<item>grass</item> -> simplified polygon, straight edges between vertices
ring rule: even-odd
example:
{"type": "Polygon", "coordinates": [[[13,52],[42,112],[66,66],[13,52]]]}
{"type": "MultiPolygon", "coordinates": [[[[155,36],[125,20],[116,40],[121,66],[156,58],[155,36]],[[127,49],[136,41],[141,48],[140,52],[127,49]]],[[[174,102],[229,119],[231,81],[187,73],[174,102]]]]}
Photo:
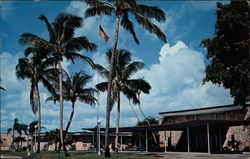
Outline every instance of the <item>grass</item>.
{"type": "MultiPolygon", "coordinates": [[[[70,157],[64,157],[64,154],[62,153],[61,152],[59,157],[59,153],[51,152],[41,152],[40,154],[32,153],[29,159],[102,159],[106,158],[102,155],[100,156],[95,153],[94,153],[74,152],[70,153],[70,157]]],[[[157,159],[157,157],[149,155],[137,154],[128,154],[125,153],[121,154],[112,154],[112,159],[157,159]]],[[[27,152],[17,152],[5,151],[1,151],[1,155],[10,156],[16,156],[23,157],[28,159],[27,154],[27,152]]]]}

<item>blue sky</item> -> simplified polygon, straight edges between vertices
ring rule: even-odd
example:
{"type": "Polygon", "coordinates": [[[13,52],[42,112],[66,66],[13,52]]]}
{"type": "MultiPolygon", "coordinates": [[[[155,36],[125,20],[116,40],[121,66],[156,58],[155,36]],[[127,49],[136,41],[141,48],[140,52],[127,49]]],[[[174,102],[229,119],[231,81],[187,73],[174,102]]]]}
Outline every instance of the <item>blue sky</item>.
{"type": "MultiPolygon", "coordinates": [[[[166,22],[158,24],[166,34],[168,38],[168,43],[164,43],[135,23],[135,28],[140,41],[140,45],[136,45],[129,33],[121,29],[118,48],[124,48],[131,51],[133,60],[141,61],[145,63],[146,67],[135,75],[134,78],[143,78],[151,84],[152,89],[149,95],[142,95],[142,106],[147,116],[152,116],[159,117],[158,112],[229,104],[233,101],[228,90],[208,83],[202,86],[202,80],[205,76],[204,71],[205,67],[208,62],[205,58],[206,50],[200,46],[200,40],[214,36],[214,27],[216,18],[215,14],[216,10],[216,2],[200,1],[160,1],[156,2],[140,2],[149,5],[161,7],[166,13],[166,22]]],[[[84,11],[87,7],[85,3],[78,1],[57,1],[21,2],[13,1],[11,2],[1,2],[1,29],[0,33],[1,37],[1,59],[0,64],[1,72],[1,85],[5,87],[8,91],[1,91],[1,129],[3,132],[10,127],[15,117],[19,118],[20,122],[25,123],[30,123],[36,119],[30,108],[29,101],[29,94],[30,84],[28,80],[17,80],[15,76],[15,67],[19,58],[23,56],[23,51],[26,46],[20,46],[18,43],[19,36],[23,33],[28,32],[36,34],[44,38],[48,37],[45,24],[38,19],[39,14],[43,14],[52,22],[58,13],[67,12],[83,17],[84,11]]],[[[76,31],[77,36],[83,35],[88,37],[91,41],[99,45],[99,50],[91,52],[82,51],[82,53],[92,58],[97,63],[105,65],[105,59],[104,52],[112,46],[114,27],[114,17],[103,16],[92,18],[84,19],[84,26],[76,31]],[[98,37],[98,25],[100,21],[106,33],[110,36],[111,40],[106,44],[98,37]]],[[[70,131],[79,131],[84,127],[93,127],[96,123],[98,106],[93,107],[80,103],[76,103],[76,112],[70,131]]],[[[42,123],[48,130],[58,128],[59,126],[59,112],[58,105],[51,102],[43,102],[50,94],[40,85],[42,109],[42,123]]],[[[82,62],[77,62],[73,65],[70,61],[65,60],[63,64],[64,68],[70,73],[82,70],[93,76],[93,80],[88,85],[93,86],[103,79],[82,62]]],[[[137,120],[129,106],[127,99],[122,96],[122,103],[121,126],[131,126],[136,124],[137,120]]],[[[105,115],[106,93],[101,93],[99,97],[100,103],[100,118],[104,123],[105,115]]],[[[65,102],[65,117],[64,122],[67,122],[71,108],[70,103],[65,102]]],[[[115,120],[115,110],[113,110],[111,117],[111,125],[114,126],[115,120]]],[[[137,106],[134,107],[142,120],[142,115],[140,114],[137,106]]]]}

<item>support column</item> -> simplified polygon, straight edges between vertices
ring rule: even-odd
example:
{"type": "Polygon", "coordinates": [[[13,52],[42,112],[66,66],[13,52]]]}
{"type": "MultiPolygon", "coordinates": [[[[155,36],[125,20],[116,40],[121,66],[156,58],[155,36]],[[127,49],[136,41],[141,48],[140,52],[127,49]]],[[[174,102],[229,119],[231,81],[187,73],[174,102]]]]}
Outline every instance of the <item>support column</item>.
{"type": "Polygon", "coordinates": [[[120,137],[120,149],[121,147],[120,151],[122,152],[123,151],[122,148],[122,134],[120,137]]]}
{"type": "Polygon", "coordinates": [[[93,141],[92,143],[95,151],[95,140],[94,142],[95,135],[93,130],[92,136],[93,135],[92,137],[93,141]]]}
{"type": "Polygon", "coordinates": [[[166,129],[164,129],[164,152],[166,153],[167,152],[166,148],[167,146],[166,133],[166,129]]]}
{"type": "Polygon", "coordinates": [[[148,130],[146,130],[146,152],[148,152],[148,130]]]}
{"type": "Polygon", "coordinates": [[[223,148],[222,141],[222,132],[220,131],[222,131],[220,127],[219,130],[219,142],[220,152],[222,152],[222,146],[223,148]]]}
{"type": "Polygon", "coordinates": [[[209,123],[207,123],[207,137],[208,149],[208,153],[211,154],[210,147],[210,136],[209,123]]]}
{"type": "Polygon", "coordinates": [[[187,144],[188,154],[190,151],[190,141],[189,130],[189,126],[187,126],[187,144]]]}

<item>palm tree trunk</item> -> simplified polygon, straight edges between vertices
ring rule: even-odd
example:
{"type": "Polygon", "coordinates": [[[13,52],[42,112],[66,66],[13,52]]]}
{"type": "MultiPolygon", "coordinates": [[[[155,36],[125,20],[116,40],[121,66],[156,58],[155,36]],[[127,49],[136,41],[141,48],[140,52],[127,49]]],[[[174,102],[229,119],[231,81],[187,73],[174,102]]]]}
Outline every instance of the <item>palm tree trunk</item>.
{"type": "Polygon", "coordinates": [[[116,126],[116,130],[115,145],[115,153],[118,154],[118,144],[119,132],[119,128],[120,114],[120,91],[118,94],[117,109],[117,115],[116,126]]]}
{"type": "MultiPolygon", "coordinates": [[[[151,125],[149,121],[146,116],[142,110],[141,105],[140,107],[140,102],[139,104],[139,108],[141,112],[149,126],[151,125]]],[[[155,144],[157,144],[156,136],[155,135],[153,131],[152,130],[152,134],[155,144]]]]}
{"type": "MultiPolygon", "coordinates": [[[[72,121],[74,114],[74,112],[75,102],[72,102],[72,110],[69,120],[67,124],[66,129],[64,133],[64,139],[65,139],[67,134],[72,121]]],[[[66,146],[64,143],[63,147],[64,145],[64,149],[66,149],[67,151],[66,146]]]]}
{"type": "MultiPolygon", "coordinates": [[[[64,144],[63,126],[63,97],[62,82],[62,70],[61,61],[58,62],[59,76],[59,84],[60,100],[60,137],[61,145],[63,146],[64,150],[65,157],[66,156],[68,156],[67,150],[65,145],[64,144]]],[[[59,151],[60,153],[60,150],[59,151]]]]}
{"type": "Polygon", "coordinates": [[[40,141],[41,125],[41,109],[40,100],[40,96],[39,91],[38,84],[37,82],[34,86],[34,91],[33,89],[34,97],[36,98],[38,106],[38,128],[37,126],[38,130],[37,128],[38,132],[38,136],[37,139],[38,143],[36,152],[39,153],[40,153],[40,141]]]}
{"type": "Polygon", "coordinates": [[[65,133],[65,137],[66,135],[67,134],[72,121],[74,114],[74,112],[75,102],[72,102],[72,111],[68,122],[66,128],[65,133]]]}
{"type": "Polygon", "coordinates": [[[106,121],[105,138],[105,157],[111,157],[110,151],[109,148],[109,137],[110,119],[110,115],[111,101],[111,92],[113,71],[114,68],[113,68],[115,56],[115,54],[118,42],[119,29],[120,17],[121,16],[117,15],[116,20],[115,37],[113,46],[112,51],[111,60],[109,76],[108,83],[107,99],[106,116],[106,121]]]}
{"type": "Polygon", "coordinates": [[[138,116],[131,103],[129,99],[129,102],[130,106],[133,111],[133,112],[136,117],[138,121],[139,124],[140,122],[140,120],[138,116]]]}

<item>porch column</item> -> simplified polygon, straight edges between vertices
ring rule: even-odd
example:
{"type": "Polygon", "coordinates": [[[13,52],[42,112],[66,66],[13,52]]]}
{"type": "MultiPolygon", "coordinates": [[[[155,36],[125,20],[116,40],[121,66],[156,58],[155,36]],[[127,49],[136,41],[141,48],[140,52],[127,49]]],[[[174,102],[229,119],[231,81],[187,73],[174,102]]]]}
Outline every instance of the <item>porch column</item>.
{"type": "Polygon", "coordinates": [[[187,144],[188,154],[190,151],[190,141],[189,130],[189,126],[187,126],[187,144]]]}
{"type": "Polygon", "coordinates": [[[95,146],[95,140],[94,142],[95,135],[93,130],[92,135],[93,143],[92,143],[94,148],[95,148],[94,144],[95,146]]]}
{"type": "Polygon", "coordinates": [[[219,130],[219,142],[220,152],[222,152],[222,146],[223,148],[222,141],[222,132],[220,131],[222,131],[220,127],[219,130]]]}
{"type": "Polygon", "coordinates": [[[167,144],[166,135],[166,129],[164,129],[164,152],[166,153],[167,152],[166,149],[167,144]]]}
{"type": "Polygon", "coordinates": [[[148,130],[146,130],[146,152],[148,152],[148,130]]]}
{"type": "Polygon", "coordinates": [[[207,136],[208,150],[209,155],[211,153],[210,150],[210,136],[209,123],[207,123],[207,136]]]}
{"type": "Polygon", "coordinates": [[[120,150],[122,153],[122,134],[120,137],[120,144],[121,150],[120,150]]]}

